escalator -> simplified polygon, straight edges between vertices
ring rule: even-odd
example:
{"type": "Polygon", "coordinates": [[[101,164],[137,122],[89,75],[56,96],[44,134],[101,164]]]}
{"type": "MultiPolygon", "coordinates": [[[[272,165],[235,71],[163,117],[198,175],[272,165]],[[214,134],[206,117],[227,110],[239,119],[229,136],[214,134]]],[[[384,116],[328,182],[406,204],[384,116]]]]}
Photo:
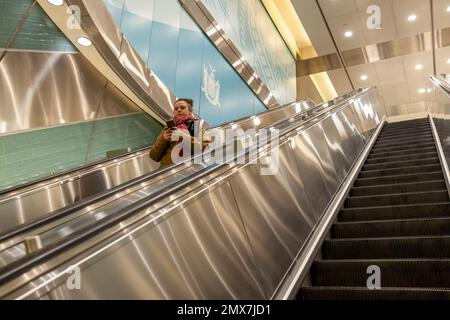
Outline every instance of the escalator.
{"type": "Polygon", "coordinates": [[[293,255],[301,248],[311,230],[368,140],[382,123],[384,115],[377,91],[372,88],[357,91],[344,98],[312,108],[300,109],[296,106],[261,115],[257,121],[252,118],[244,120],[242,126],[258,123],[259,128],[279,132],[278,145],[271,141],[261,146],[257,141],[264,136],[260,131],[255,132],[257,139],[234,155],[234,161],[220,164],[208,161],[198,165],[180,164],[130,182],[120,190],[112,189],[88,203],[82,202],[45,216],[39,221],[24,225],[3,235],[0,242],[0,296],[4,298],[129,298],[270,298],[292,262],[293,255]],[[82,290],[70,290],[63,284],[74,267],[81,269],[84,283],[82,290]],[[268,154],[273,152],[279,153],[279,171],[271,176],[263,174],[268,154]],[[302,201],[295,195],[299,191],[303,193],[302,201]],[[236,161],[245,158],[247,162],[236,161]]]}
{"type": "MultiPolygon", "coordinates": [[[[123,190],[134,184],[158,177],[160,180],[175,176],[182,177],[178,173],[182,166],[174,166],[158,171],[159,164],[148,158],[149,147],[130,153],[60,174],[60,175],[0,192],[0,241],[9,238],[11,234],[38,222],[45,222],[51,213],[61,214],[69,208],[81,208],[103,199],[109,194],[123,190]]],[[[329,105],[334,105],[340,99],[315,106],[313,102],[306,99],[262,113],[257,116],[259,123],[255,124],[255,116],[249,117],[208,129],[210,133],[227,130],[232,127],[239,130],[258,129],[269,126],[298,115],[305,117],[312,113],[314,108],[320,109],[329,105]]],[[[344,99],[355,94],[358,90],[340,98],[344,99]]]]}
{"type": "Polygon", "coordinates": [[[323,242],[320,253],[311,267],[310,274],[297,298],[304,299],[450,299],[450,217],[450,200],[429,120],[429,118],[388,124],[382,130],[354,184],[336,221],[332,227],[328,238],[323,242]],[[372,287],[373,283],[368,280],[374,270],[374,265],[379,273],[380,287],[372,287]]]}

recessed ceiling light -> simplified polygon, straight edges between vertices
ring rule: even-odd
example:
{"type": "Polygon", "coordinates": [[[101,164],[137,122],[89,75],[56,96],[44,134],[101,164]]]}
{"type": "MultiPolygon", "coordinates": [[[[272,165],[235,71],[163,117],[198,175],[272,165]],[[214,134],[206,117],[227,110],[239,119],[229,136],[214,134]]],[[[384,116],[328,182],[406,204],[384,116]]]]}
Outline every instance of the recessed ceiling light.
{"type": "Polygon", "coordinates": [[[422,70],[423,69],[423,65],[422,64],[418,64],[415,66],[415,70],[422,70]]]}
{"type": "Polygon", "coordinates": [[[422,88],[418,90],[418,93],[422,94],[426,92],[426,89],[422,88]]]}
{"type": "Polygon", "coordinates": [[[450,6],[448,6],[446,10],[448,12],[450,12],[450,6]]]}
{"type": "Polygon", "coordinates": [[[64,4],[64,0],[48,0],[46,1],[53,5],[58,6],[60,6],[64,4]]]}
{"type": "Polygon", "coordinates": [[[78,37],[76,40],[78,44],[82,45],[80,46],[88,47],[92,45],[92,41],[86,37],[78,37]]]}
{"type": "Polygon", "coordinates": [[[346,31],[344,34],[344,36],[348,38],[351,37],[352,37],[353,33],[352,31],[346,31]]]}
{"type": "Polygon", "coordinates": [[[428,93],[431,93],[432,91],[431,87],[430,89],[429,87],[427,90],[428,93]]]}
{"type": "Polygon", "coordinates": [[[417,17],[415,14],[411,14],[413,15],[408,16],[408,21],[412,22],[415,21],[416,21],[417,17]]]}
{"type": "Polygon", "coordinates": [[[363,75],[359,78],[363,81],[365,81],[369,78],[368,77],[367,75],[363,75]]]}
{"type": "Polygon", "coordinates": [[[447,62],[447,64],[450,64],[450,59],[448,59],[447,62]]]}

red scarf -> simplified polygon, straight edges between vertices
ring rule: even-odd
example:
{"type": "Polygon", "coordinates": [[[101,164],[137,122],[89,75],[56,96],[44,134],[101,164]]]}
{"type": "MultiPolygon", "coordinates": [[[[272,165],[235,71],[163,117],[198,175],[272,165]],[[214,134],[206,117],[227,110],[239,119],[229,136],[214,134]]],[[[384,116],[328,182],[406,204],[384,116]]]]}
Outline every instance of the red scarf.
{"type": "MultiPolygon", "coordinates": [[[[187,127],[186,122],[190,121],[195,120],[195,117],[191,114],[184,116],[175,116],[174,119],[173,119],[178,129],[185,130],[185,131],[190,134],[188,126],[187,127]]],[[[178,156],[183,157],[183,149],[181,149],[178,156]]]]}
{"type": "Polygon", "coordinates": [[[188,115],[179,117],[180,116],[175,116],[174,119],[175,125],[176,123],[177,128],[187,130],[185,131],[189,132],[189,129],[187,125],[186,126],[186,122],[190,121],[195,120],[195,117],[191,114],[188,115]]]}

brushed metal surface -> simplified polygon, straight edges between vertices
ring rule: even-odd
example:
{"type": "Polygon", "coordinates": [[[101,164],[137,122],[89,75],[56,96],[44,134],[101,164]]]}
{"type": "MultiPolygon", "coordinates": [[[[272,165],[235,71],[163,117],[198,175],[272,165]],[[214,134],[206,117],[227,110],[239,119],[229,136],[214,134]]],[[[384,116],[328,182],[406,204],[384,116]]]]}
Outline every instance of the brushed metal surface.
{"type": "MultiPolygon", "coordinates": [[[[113,19],[106,6],[102,0],[66,0],[67,5],[77,5],[81,10],[81,14],[80,23],[81,27],[92,41],[95,47],[109,66],[113,69],[116,74],[121,78],[137,97],[163,119],[169,119],[172,115],[172,104],[177,98],[148,67],[131,45],[113,19]]],[[[45,11],[47,4],[42,4],[45,11]]]]}
{"type": "Polygon", "coordinates": [[[68,123],[84,121],[124,114],[137,112],[141,110],[113,86],[85,59],[79,53],[73,53],[14,51],[9,50],[0,64],[0,135],[44,127],[55,126],[68,123]]]}
{"type": "Polygon", "coordinates": [[[249,62],[239,50],[233,42],[226,34],[223,29],[206,7],[200,0],[179,0],[184,9],[188,12],[193,19],[210,39],[219,51],[247,84],[259,99],[269,108],[274,108],[280,105],[269,89],[263,82],[249,62]]]}
{"type": "Polygon", "coordinates": [[[309,235],[368,140],[366,133],[375,129],[385,116],[382,103],[376,90],[372,89],[359,93],[353,101],[345,101],[307,121],[294,122],[282,135],[280,150],[280,172],[273,176],[261,176],[257,166],[248,164],[224,166],[190,185],[111,228],[36,267],[0,288],[0,296],[8,298],[117,298],[233,298],[266,298],[272,296],[309,235]],[[70,265],[81,267],[81,291],[71,291],[64,285],[68,275],[65,269],[70,265]],[[366,106],[363,112],[358,112],[362,105],[366,106]]]}
{"type": "Polygon", "coordinates": [[[235,299],[239,298],[258,299],[267,299],[252,254],[229,184],[226,183],[192,203],[155,227],[148,228],[133,236],[133,240],[116,249],[117,254],[107,255],[82,271],[82,283],[81,290],[70,290],[63,284],[50,293],[49,298],[54,299],[95,299],[99,297],[107,299],[235,299]]]}
{"type": "MultiPolygon", "coordinates": [[[[6,231],[39,218],[49,213],[99,193],[156,170],[159,168],[159,164],[150,159],[148,155],[149,149],[141,151],[80,170],[51,179],[38,184],[3,194],[0,198],[0,232],[6,231]]],[[[225,138],[226,129],[243,130],[264,128],[316,107],[310,100],[303,100],[283,107],[270,110],[258,115],[259,125],[255,125],[254,116],[246,118],[213,128],[208,130],[209,134],[225,138]]],[[[114,108],[119,104],[109,103],[110,95],[105,93],[105,107],[101,108],[105,112],[114,112],[114,108]]],[[[185,167],[179,167],[171,173],[173,179],[181,170],[186,171],[185,167]]],[[[113,91],[115,86],[107,87],[106,93],[113,91]]]]}

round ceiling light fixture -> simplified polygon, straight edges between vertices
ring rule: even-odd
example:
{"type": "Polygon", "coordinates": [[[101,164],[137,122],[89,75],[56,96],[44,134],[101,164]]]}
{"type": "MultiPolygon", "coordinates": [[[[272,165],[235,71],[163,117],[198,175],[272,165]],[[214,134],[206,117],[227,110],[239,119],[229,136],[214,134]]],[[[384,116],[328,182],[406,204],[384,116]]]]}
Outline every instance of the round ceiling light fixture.
{"type": "Polygon", "coordinates": [[[76,40],[79,45],[86,47],[88,47],[92,45],[92,41],[89,38],[85,37],[81,36],[83,37],[78,37],[76,40]]]}
{"type": "Polygon", "coordinates": [[[408,21],[412,22],[417,20],[417,16],[415,14],[411,14],[413,15],[408,16],[408,21]]]}
{"type": "Polygon", "coordinates": [[[62,6],[64,4],[64,0],[48,0],[46,1],[55,6],[62,6]]]}
{"type": "Polygon", "coordinates": [[[416,68],[414,69],[418,71],[423,69],[423,65],[422,64],[418,64],[414,67],[416,68]]]}
{"type": "Polygon", "coordinates": [[[349,30],[350,31],[346,31],[344,34],[345,37],[349,38],[353,36],[353,32],[349,30]]]}
{"type": "Polygon", "coordinates": [[[364,81],[368,80],[368,76],[364,74],[365,75],[363,75],[359,78],[363,81],[364,81]]]}

